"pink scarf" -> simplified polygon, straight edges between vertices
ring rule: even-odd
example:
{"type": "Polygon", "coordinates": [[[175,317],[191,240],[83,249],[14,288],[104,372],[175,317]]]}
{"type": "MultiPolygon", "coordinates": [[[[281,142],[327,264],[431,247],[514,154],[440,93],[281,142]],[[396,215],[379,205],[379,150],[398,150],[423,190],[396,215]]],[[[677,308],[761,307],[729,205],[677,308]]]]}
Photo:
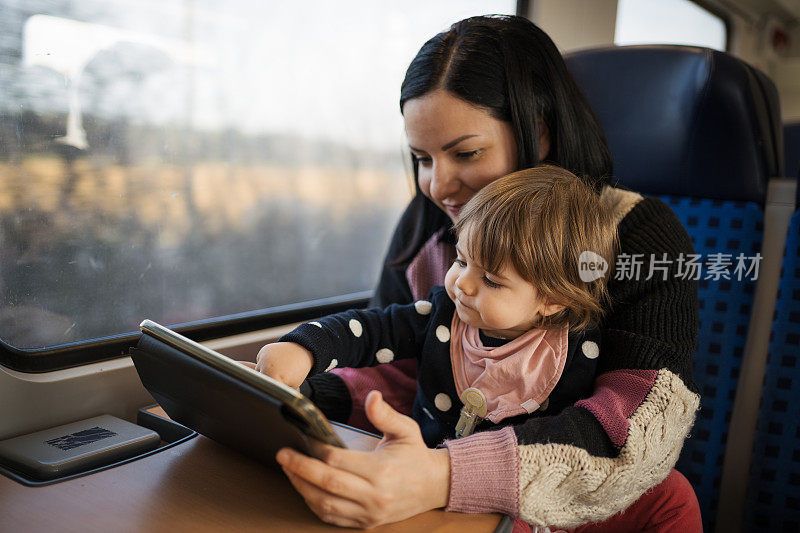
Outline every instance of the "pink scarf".
{"type": "Polygon", "coordinates": [[[484,347],[479,335],[479,329],[463,323],[454,311],[451,328],[451,341],[450,352],[456,389],[460,397],[464,390],[470,387],[478,388],[487,399],[487,418],[495,423],[505,418],[536,411],[548,397],[561,377],[567,359],[568,326],[556,329],[533,329],[499,347],[484,347]]]}

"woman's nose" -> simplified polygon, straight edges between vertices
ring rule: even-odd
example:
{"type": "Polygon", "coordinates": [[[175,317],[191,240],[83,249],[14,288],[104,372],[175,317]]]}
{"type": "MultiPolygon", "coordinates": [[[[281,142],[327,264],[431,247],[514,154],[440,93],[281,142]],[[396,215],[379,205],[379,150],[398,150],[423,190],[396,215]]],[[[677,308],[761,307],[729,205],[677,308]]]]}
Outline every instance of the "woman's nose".
{"type": "Polygon", "coordinates": [[[430,189],[432,197],[437,200],[443,200],[456,194],[460,188],[460,184],[455,171],[450,165],[443,163],[434,165],[430,189]]]}

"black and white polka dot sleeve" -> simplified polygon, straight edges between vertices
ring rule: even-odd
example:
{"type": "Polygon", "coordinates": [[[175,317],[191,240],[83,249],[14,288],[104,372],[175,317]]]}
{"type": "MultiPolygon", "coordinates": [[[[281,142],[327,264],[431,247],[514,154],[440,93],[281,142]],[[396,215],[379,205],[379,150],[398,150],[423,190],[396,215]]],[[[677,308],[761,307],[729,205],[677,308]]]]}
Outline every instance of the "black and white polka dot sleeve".
{"type": "Polygon", "coordinates": [[[433,305],[429,300],[421,300],[409,305],[392,305],[384,309],[352,310],[328,316],[302,325],[281,338],[279,342],[294,342],[307,348],[314,355],[314,365],[309,375],[327,371],[337,367],[362,367],[388,363],[397,359],[418,357],[422,349],[427,328],[432,315],[433,305]]]}

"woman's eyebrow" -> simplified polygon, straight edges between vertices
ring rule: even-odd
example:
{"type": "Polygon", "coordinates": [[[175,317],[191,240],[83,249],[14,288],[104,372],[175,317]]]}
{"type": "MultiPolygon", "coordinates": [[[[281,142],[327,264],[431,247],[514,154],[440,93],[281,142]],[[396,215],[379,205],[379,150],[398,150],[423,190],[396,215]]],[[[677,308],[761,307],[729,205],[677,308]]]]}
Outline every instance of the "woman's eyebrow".
{"type": "MultiPolygon", "coordinates": [[[[441,147],[441,151],[446,151],[464,140],[469,138],[478,136],[478,134],[467,134],[469,135],[464,135],[453,140],[447,143],[441,147]]],[[[411,145],[409,145],[410,150],[422,153],[425,153],[425,151],[421,149],[415,147],[411,145]]]]}
{"type": "Polygon", "coordinates": [[[476,134],[469,134],[457,138],[442,146],[441,149],[442,151],[446,151],[464,140],[469,138],[479,136],[476,134]]]}

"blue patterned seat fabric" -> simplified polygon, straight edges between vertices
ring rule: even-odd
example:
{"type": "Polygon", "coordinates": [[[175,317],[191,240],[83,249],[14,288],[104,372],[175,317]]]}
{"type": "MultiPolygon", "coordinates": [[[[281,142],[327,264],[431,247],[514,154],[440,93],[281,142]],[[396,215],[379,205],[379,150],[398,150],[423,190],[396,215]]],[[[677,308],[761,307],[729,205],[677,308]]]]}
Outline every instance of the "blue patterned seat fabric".
{"type": "Polygon", "coordinates": [[[795,211],[790,222],[782,266],[779,287],[770,339],[770,343],[748,485],[744,531],[800,531],[800,211],[795,211]]]}
{"type": "Polygon", "coordinates": [[[697,350],[694,361],[695,379],[701,391],[701,407],[691,437],[686,443],[677,467],[691,482],[702,504],[707,528],[711,526],[709,512],[716,510],[723,456],[749,322],[755,287],[754,274],[740,276],[735,271],[737,257],[741,252],[747,266],[761,249],[764,217],[762,209],[753,203],[712,200],[701,200],[670,196],[662,198],[672,207],[692,238],[695,251],[704,261],[704,269],[698,282],[700,324],[697,350]],[[709,258],[716,253],[730,254],[729,279],[709,277],[709,258]]]}
{"type": "Polygon", "coordinates": [[[701,410],[692,434],[686,443],[677,467],[692,483],[699,500],[706,530],[713,530],[728,429],[750,317],[755,287],[754,275],[736,276],[737,256],[754,257],[761,251],[767,183],[770,177],[782,175],[782,136],[777,91],[771,81],[756,69],[724,53],[696,47],[668,46],[634,46],[576,52],[567,57],[567,64],[603,125],[614,161],[615,177],[624,187],[661,198],[669,204],[689,232],[703,265],[699,279],[699,339],[694,361],[695,378],[701,393],[701,410]],[[707,274],[724,258],[730,261],[727,277],[707,274]]]}

